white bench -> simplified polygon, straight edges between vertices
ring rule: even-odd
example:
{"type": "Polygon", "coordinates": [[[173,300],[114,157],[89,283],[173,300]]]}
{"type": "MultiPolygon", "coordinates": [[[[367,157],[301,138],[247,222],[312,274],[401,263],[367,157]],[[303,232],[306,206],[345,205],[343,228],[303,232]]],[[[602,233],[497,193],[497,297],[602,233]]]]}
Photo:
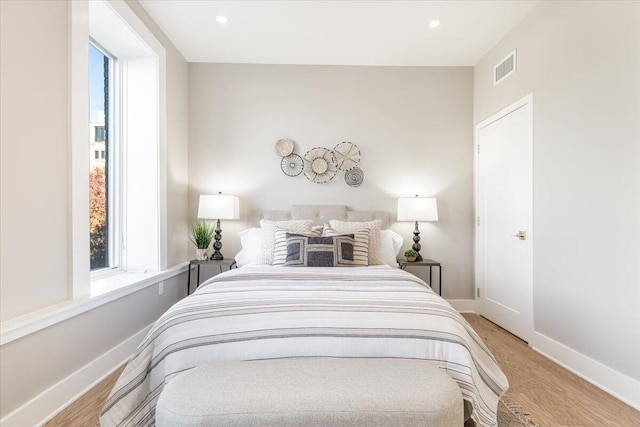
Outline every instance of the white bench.
{"type": "Polygon", "coordinates": [[[463,400],[458,384],[443,371],[422,360],[388,359],[291,359],[247,362],[226,362],[198,367],[179,374],[166,385],[159,398],[156,410],[156,423],[157,427],[194,426],[417,426],[450,427],[463,425],[463,400]]]}

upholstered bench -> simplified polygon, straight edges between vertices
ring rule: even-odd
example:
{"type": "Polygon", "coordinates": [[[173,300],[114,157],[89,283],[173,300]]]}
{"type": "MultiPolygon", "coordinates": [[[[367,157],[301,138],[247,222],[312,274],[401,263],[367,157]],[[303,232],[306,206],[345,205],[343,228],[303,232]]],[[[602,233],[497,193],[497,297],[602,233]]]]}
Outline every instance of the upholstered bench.
{"type": "Polygon", "coordinates": [[[435,426],[450,427],[463,425],[463,398],[458,386],[446,373],[425,361],[392,359],[295,359],[283,360],[240,362],[227,362],[198,367],[184,372],[175,377],[166,385],[159,398],[156,410],[156,423],[157,427],[194,426],[435,426]]]}

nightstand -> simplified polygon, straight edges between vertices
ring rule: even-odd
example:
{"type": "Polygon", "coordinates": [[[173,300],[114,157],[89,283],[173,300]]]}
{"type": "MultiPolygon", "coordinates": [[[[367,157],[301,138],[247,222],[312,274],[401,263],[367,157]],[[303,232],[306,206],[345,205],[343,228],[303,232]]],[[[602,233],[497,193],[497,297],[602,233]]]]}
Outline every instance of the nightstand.
{"type": "Polygon", "coordinates": [[[397,261],[401,269],[404,270],[408,266],[421,266],[429,268],[429,284],[433,289],[432,282],[432,267],[438,267],[439,271],[439,282],[438,287],[439,295],[442,296],[442,267],[440,262],[430,259],[425,259],[421,261],[408,262],[403,258],[398,258],[397,261]]]}
{"type": "Polygon", "coordinates": [[[190,292],[191,276],[192,265],[197,265],[197,277],[196,290],[200,284],[200,267],[203,265],[208,266],[210,265],[215,266],[219,266],[220,272],[223,273],[223,266],[230,270],[236,265],[236,261],[234,259],[212,260],[194,260],[196,259],[190,261],[188,269],[187,294],[188,296],[190,292]]]}

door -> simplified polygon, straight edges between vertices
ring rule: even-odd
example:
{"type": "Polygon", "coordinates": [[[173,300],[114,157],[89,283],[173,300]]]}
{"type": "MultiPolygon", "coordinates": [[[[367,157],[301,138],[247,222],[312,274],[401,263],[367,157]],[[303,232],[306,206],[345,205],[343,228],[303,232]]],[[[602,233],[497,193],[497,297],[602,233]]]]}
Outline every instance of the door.
{"type": "Polygon", "coordinates": [[[477,197],[476,202],[476,287],[480,314],[527,342],[533,329],[532,312],[533,260],[532,255],[532,154],[533,132],[532,96],[531,94],[485,121],[476,127],[476,166],[477,197]]]}

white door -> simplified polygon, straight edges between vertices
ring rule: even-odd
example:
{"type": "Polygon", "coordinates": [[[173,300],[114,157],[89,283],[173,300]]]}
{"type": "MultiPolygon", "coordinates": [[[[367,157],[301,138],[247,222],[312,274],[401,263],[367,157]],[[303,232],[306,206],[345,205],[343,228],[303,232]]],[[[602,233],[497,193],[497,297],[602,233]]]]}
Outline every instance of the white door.
{"type": "Polygon", "coordinates": [[[531,94],[485,121],[476,127],[477,158],[476,177],[477,190],[476,213],[476,285],[480,314],[527,342],[533,329],[532,310],[533,259],[532,254],[532,166],[533,116],[532,96],[531,94]]]}

